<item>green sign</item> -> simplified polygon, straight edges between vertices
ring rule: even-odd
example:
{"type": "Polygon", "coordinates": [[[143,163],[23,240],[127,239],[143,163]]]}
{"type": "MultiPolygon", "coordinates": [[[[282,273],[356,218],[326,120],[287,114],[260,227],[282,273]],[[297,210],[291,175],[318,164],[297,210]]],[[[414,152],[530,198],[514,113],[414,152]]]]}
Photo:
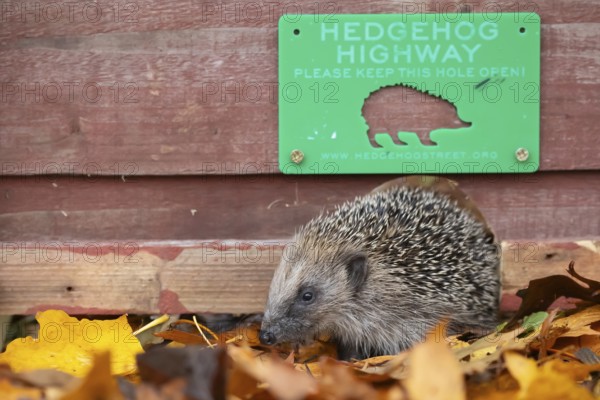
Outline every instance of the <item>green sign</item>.
{"type": "Polygon", "coordinates": [[[534,172],[539,168],[540,18],[536,13],[464,14],[328,15],[283,15],[279,22],[279,165],[282,172],[292,174],[337,173],[513,173],[534,172]]]}

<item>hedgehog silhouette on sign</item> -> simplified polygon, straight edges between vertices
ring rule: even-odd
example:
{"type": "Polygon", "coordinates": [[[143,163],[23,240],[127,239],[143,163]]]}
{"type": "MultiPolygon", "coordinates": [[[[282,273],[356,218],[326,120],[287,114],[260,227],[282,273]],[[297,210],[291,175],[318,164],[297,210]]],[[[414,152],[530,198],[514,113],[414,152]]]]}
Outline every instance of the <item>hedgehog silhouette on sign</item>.
{"type": "Polygon", "coordinates": [[[408,145],[399,139],[397,132],[412,132],[416,134],[422,144],[428,146],[438,145],[429,138],[431,131],[442,128],[451,129],[470,127],[472,123],[461,120],[458,116],[456,106],[447,100],[411,87],[402,85],[383,87],[371,93],[363,104],[362,115],[365,119],[369,128],[368,133],[369,141],[373,147],[379,148],[383,147],[376,140],[376,133],[388,133],[395,145],[408,145]]]}

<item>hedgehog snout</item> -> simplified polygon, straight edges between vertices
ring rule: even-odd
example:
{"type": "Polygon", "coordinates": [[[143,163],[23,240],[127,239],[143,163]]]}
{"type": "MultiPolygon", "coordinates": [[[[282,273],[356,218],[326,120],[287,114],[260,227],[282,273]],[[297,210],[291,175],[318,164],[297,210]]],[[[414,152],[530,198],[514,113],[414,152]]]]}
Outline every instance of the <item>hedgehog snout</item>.
{"type": "Polygon", "coordinates": [[[263,329],[261,329],[259,333],[259,339],[262,344],[267,345],[272,345],[276,343],[276,337],[274,333],[269,330],[263,329]]]}

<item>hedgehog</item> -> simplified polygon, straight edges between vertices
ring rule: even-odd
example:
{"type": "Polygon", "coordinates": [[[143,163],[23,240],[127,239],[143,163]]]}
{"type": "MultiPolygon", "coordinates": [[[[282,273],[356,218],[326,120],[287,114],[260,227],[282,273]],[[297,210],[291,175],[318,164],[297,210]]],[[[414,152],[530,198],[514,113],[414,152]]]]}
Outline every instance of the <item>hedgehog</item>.
{"type": "Polygon", "coordinates": [[[392,181],[318,216],[299,229],[285,250],[271,282],[259,337],[261,343],[267,345],[286,343],[301,345],[323,337],[329,337],[336,344],[339,359],[358,359],[401,352],[424,338],[427,332],[445,320],[448,333],[493,328],[497,322],[500,289],[499,248],[493,233],[478,209],[453,181],[434,177],[411,177],[392,181]]]}

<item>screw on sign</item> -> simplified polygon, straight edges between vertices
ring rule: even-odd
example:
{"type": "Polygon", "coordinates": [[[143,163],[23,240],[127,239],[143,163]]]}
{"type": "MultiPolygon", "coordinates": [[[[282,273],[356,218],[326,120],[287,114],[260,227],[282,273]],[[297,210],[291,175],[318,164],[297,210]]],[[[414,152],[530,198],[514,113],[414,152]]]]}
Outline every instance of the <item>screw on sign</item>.
{"type": "Polygon", "coordinates": [[[304,156],[303,152],[300,150],[296,149],[292,151],[290,155],[290,159],[296,164],[300,164],[303,160],[304,156]]]}
{"type": "Polygon", "coordinates": [[[526,161],[529,157],[529,153],[527,149],[523,148],[518,148],[515,153],[515,155],[518,161],[522,162],[526,161]]]}

